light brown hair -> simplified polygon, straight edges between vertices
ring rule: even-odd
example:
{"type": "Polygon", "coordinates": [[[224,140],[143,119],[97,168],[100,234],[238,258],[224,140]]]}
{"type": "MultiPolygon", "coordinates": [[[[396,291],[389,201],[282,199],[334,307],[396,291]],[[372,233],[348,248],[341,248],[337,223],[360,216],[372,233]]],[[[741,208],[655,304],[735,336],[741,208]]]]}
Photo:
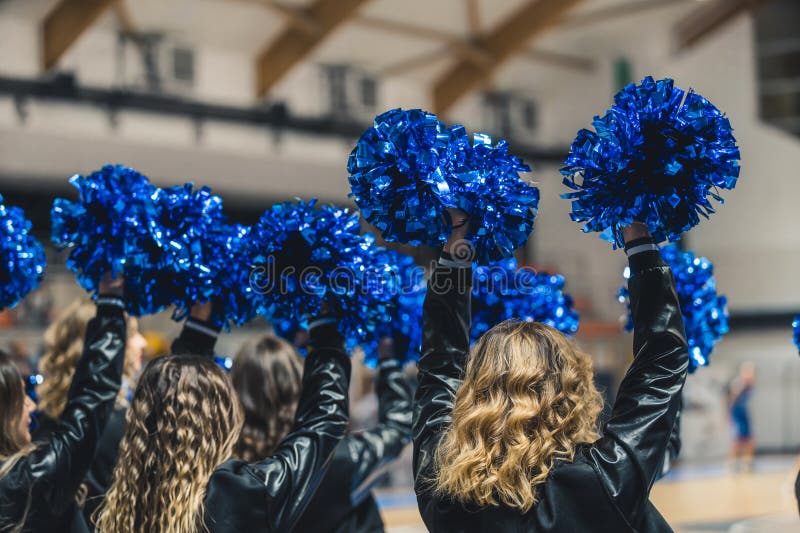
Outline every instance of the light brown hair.
{"type": "Polygon", "coordinates": [[[182,533],[203,529],[204,499],[209,481],[214,470],[230,457],[242,427],[242,410],[227,375],[213,361],[195,356],[173,355],[156,359],[148,363],[139,380],[127,414],[126,427],[112,485],[103,504],[96,513],[97,530],[106,533],[125,533],[157,531],[161,533],[182,533]]]}
{"type": "Polygon", "coordinates": [[[591,359],[577,350],[576,345],[557,330],[536,322],[505,321],[497,325],[482,336],[475,345],[467,362],[464,379],[456,394],[451,423],[440,443],[435,456],[436,472],[433,487],[437,493],[452,500],[478,507],[503,505],[526,513],[537,502],[536,487],[544,483],[556,460],[572,462],[578,444],[592,442],[599,438],[596,427],[603,400],[594,385],[591,359]]]}
{"type": "MultiPolygon", "coordinates": [[[[96,314],[96,304],[90,299],[82,298],[73,302],[47,329],[44,334],[45,349],[39,364],[44,380],[37,390],[39,398],[38,409],[53,419],[59,419],[66,405],[67,394],[71,385],[77,364],[83,352],[84,342],[88,323],[96,314]]],[[[134,363],[132,355],[126,352],[123,374],[127,379],[132,380],[134,363]]],[[[138,331],[135,319],[129,317],[127,331],[129,338],[138,331]]],[[[117,399],[117,405],[126,405],[126,389],[122,387],[117,399]]]]}

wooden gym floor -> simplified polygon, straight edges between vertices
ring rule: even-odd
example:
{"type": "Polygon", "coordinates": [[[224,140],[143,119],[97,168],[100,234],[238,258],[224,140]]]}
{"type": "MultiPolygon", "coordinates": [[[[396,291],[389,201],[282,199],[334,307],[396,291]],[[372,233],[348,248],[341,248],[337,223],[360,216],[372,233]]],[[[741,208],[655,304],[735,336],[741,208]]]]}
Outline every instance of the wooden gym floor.
{"type": "MultiPolygon", "coordinates": [[[[794,495],[794,481],[797,470],[794,457],[774,456],[756,459],[752,473],[734,473],[725,463],[684,466],[678,466],[665,478],[656,483],[651,494],[652,501],[678,533],[728,532],[733,533],[800,533],[800,520],[794,495]]],[[[376,491],[388,533],[416,533],[426,531],[418,514],[414,497],[410,491],[376,491]]]]}

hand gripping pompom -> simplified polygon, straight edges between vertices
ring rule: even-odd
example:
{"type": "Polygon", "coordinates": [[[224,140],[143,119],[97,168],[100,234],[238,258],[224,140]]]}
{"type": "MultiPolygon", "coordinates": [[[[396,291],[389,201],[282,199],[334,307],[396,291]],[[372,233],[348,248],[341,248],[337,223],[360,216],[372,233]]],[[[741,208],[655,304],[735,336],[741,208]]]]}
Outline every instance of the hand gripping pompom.
{"type": "Polygon", "coordinates": [[[490,136],[475,133],[471,146],[463,126],[455,126],[450,129],[451,139],[450,153],[455,162],[455,189],[457,205],[469,215],[471,232],[469,239],[474,244],[476,261],[480,264],[487,264],[512,257],[514,250],[524,245],[533,229],[539,201],[539,190],[520,178],[520,172],[529,172],[530,168],[517,157],[508,153],[508,145],[503,139],[493,146],[490,136]]]}
{"type": "Polygon", "coordinates": [[[278,204],[264,212],[260,220],[251,230],[251,246],[255,246],[254,263],[257,269],[251,279],[251,288],[258,295],[260,312],[270,321],[304,325],[309,317],[319,313],[322,302],[326,304],[330,313],[338,318],[340,331],[351,347],[373,330],[376,324],[388,320],[388,306],[375,295],[380,293],[368,286],[370,271],[376,268],[373,251],[374,237],[360,234],[359,215],[331,206],[315,207],[316,201],[278,204]]]}
{"type": "Polygon", "coordinates": [[[574,191],[561,196],[572,201],[571,219],[585,223],[583,231],[600,232],[602,237],[622,248],[621,228],[637,220],[645,223],[656,241],[679,239],[681,234],[698,224],[701,216],[706,218],[715,211],[708,197],[723,203],[719,189],[734,189],[739,173],[739,154],[729,121],[717,108],[699,94],[674,87],[671,78],[655,81],[649,76],[639,85],[628,85],[615,96],[615,103],[603,117],[594,117],[594,131],[580,130],[562,169],[565,185],[574,191]]]}
{"type": "Polygon", "coordinates": [[[32,290],[38,287],[43,277],[46,264],[44,249],[41,243],[31,233],[32,225],[20,208],[4,206],[4,198],[0,194],[0,252],[2,256],[2,262],[0,266],[0,310],[12,308],[32,290]]]}
{"type": "Polygon", "coordinates": [[[88,176],[74,175],[69,182],[78,189],[79,198],[76,202],[59,198],[55,200],[51,211],[52,225],[52,241],[60,248],[72,247],[65,266],[76,273],[80,286],[96,295],[100,281],[108,271],[113,275],[124,274],[127,310],[135,316],[158,312],[170,303],[163,293],[162,278],[159,273],[161,264],[162,251],[153,237],[152,231],[156,220],[156,210],[153,199],[156,189],[145,176],[128,167],[108,165],[88,176]]]}
{"type": "Polygon", "coordinates": [[[489,266],[481,266],[475,269],[473,275],[471,340],[474,342],[495,325],[504,320],[515,319],[526,321],[539,322],[556,329],[568,336],[574,335],[578,329],[579,321],[578,313],[574,310],[572,298],[563,291],[565,282],[563,276],[536,272],[526,267],[518,268],[516,261],[512,258],[489,266]]]}
{"type": "MultiPolygon", "coordinates": [[[[674,276],[689,349],[689,372],[694,372],[698,366],[707,366],[715,344],[729,331],[728,322],[727,298],[717,293],[712,263],[704,257],[697,257],[691,252],[681,250],[677,245],[672,244],[661,248],[661,255],[670,267],[674,276]]],[[[627,286],[623,286],[619,291],[619,301],[625,303],[630,311],[630,302],[627,286]]],[[[626,330],[633,331],[632,317],[628,313],[626,326],[626,330]]],[[[628,278],[631,274],[626,266],[624,277],[628,278]]]]}

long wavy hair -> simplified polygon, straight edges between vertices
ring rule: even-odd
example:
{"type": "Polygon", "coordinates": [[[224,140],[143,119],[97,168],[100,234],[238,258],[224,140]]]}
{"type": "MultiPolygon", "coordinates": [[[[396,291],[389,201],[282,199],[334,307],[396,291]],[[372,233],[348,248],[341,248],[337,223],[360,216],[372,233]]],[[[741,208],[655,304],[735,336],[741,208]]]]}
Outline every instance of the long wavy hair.
{"type": "Polygon", "coordinates": [[[94,516],[98,531],[106,533],[125,533],[157,531],[161,533],[181,533],[203,530],[204,500],[208,483],[214,470],[231,456],[242,427],[242,408],[228,377],[221,368],[212,361],[195,356],[173,355],[156,359],[148,363],[139,380],[126,419],[126,427],[111,487],[103,503],[94,516]]]}
{"type": "Polygon", "coordinates": [[[545,482],[556,460],[572,462],[578,444],[593,442],[599,438],[597,423],[603,400],[594,385],[591,359],[577,350],[576,345],[555,329],[536,322],[505,321],[495,326],[478,340],[468,359],[463,382],[456,394],[451,423],[439,444],[435,457],[435,479],[431,480],[435,493],[463,504],[481,507],[502,505],[527,513],[537,502],[536,487],[545,482]]]}
{"type": "MultiPolygon", "coordinates": [[[[20,430],[21,419],[25,402],[25,393],[22,376],[11,358],[4,352],[0,350],[0,479],[6,476],[17,463],[21,459],[31,452],[34,448],[28,435],[23,434],[20,430]]],[[[6,524],[0,516],[0,531],[21,531],[30,506],[30,495],[29,493],[21,521],[17,524],[6,524]]]]}
{"type": "Polygon", "coordinates": [[[241,401],[244,412],[244,424],[241,435],[234,449],[235,456],[249,462],[261,460],[271,454],[292,427],[296,409],[302,390],[302,366],[298,354],[291,344],[280,338],[270,335],[265,335],[245,342],[235,356],[230,376],[234,387],[241,401]]]}
{"type": "MultiPolygon", "coordinates": [[[[84,340],[88,323],[96,314],[96,304],[90,299],[82,298],[73,302],[47,329],[44,334],[45,349],[40,362],[40,367],[44,380],[37,390],[39,398],[38,409],[52,419],[59,419],[66,405],[67,394],[73,378],[77,364],[83,352],[84,340]]],[[[127,349],[123,372],[125,379],[131,382],[134,378],[136,361],[133,354],[127,349]]],[[[127,327],[129,339],[138,333],[137,321],[129,316],[127,327]]],[[[117,400],[117,406],[126,406],[127,402],[125,387],[121,387],[117,400]]]]}

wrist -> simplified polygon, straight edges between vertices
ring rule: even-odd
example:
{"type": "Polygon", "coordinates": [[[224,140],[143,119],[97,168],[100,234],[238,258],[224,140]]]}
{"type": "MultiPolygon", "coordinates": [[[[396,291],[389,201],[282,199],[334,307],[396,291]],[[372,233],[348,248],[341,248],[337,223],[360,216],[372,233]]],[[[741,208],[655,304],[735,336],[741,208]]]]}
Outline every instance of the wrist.
{"type": "Polygon", "coordinates": [[[652,238],[648,228],[644,223],[639,222],[635,222],[622,228],[623,239],[626,244],[632,241],[645,238],[652,238]]]}

